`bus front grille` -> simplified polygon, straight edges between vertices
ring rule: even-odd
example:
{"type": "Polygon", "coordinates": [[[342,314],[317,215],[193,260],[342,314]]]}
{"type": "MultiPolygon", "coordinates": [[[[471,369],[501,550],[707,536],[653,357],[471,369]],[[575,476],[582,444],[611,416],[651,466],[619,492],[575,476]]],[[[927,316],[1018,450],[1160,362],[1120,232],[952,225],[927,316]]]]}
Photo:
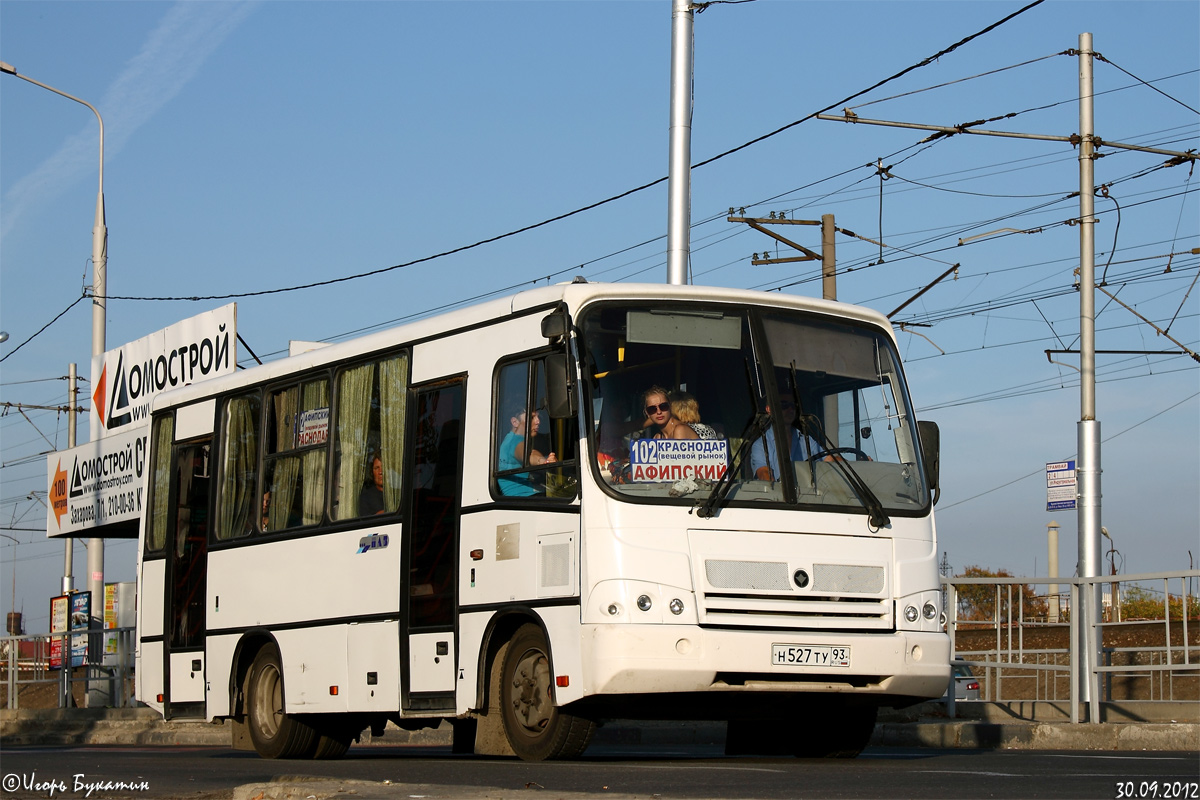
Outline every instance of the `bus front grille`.
{"type": "Polygon", "coordinates": [[[812,563],[807,570],[809,581],[803,586],[795,585],[793,565],[783,561],[757,561],[722,559],[704,559],[705,589],[701,597],[700,620],[701,625],[806,629],[889,630],[893,627],[892,604],[887,596],[885,570],[879,565],[812,563]]]}

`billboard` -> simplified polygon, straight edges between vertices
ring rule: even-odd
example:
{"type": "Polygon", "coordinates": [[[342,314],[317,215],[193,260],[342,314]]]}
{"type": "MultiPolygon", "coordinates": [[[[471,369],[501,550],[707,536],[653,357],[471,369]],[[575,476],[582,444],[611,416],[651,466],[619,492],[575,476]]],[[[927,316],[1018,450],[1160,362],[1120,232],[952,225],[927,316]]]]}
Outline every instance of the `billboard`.
{"type": "Polygon", "coordinates": [[[70,449],[49,454],[47,458],[48,501],[47,508],[47,536],[51,538],[79,533],[115,523],[133,522],[127,535],[136,535],[135,527],[145,502],[143,477],[148,445],[149,429],[146,425],[70,449]]]}
{"type": "Polygon", "coordinates": [[[92,374],[97,376],[92,398],[92,413],[99,416],[100,437],[104,437],[149,424],[150,401],[156,393],[236,371],[236,303],[228,305],[187,319],[97,357],[92,374]]]}
{"type": "Polygon", "coordinates": [[[47,536],[51,538],[88,532],[95,537],[99,528],[127,522],[100,535],[134,536],[145,498],[143,477],[148,447],[150,403],[158,392],[236,371],[236,304],[230,304],[185,320],[95,358],[99,378],[92,397],[92,412],[100,417],[100,436],[91,442],[47,455],[47,536]]]}

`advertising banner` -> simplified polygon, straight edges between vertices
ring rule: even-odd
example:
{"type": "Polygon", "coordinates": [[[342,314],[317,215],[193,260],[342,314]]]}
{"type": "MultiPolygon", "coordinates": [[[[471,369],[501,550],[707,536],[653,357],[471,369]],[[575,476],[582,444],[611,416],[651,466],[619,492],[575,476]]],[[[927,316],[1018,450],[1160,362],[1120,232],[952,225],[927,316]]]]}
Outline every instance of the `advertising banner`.
{"type": "MultiPolygon", "coordinates": [[[[71,635],[70,640],[70,667],[83,666],[87,661],[89,636],[86,632],[90,626],[91,592],[77,592],[51,598],[51,619],[50,634],[59,634],[71,631],[83,631],[86,633],[71,635]]],[[[52,636],[50,642],[50,669],[63,669],[64,659],[62,650],[64,638],[60,636],[52,636]]]]}
{"type": "Polygon", "coordinates": [[[230,304],[182,321],[104,354],[93,373],[99,376],[92,397],[92,413],[99,415],[101,437],[148,425],[150,401],[156,393],[236,371],[236,304],[230,304]]]}
{"type": "Polygon", "coordinates": [[[72,535],[120,522],[137,523],[145,500],[143,475],[146,463],[149,429],[145,425],[64,451],[50,453],[47,458],[48,501],[47,508],[47,536],[51,538],[72,535]]]}

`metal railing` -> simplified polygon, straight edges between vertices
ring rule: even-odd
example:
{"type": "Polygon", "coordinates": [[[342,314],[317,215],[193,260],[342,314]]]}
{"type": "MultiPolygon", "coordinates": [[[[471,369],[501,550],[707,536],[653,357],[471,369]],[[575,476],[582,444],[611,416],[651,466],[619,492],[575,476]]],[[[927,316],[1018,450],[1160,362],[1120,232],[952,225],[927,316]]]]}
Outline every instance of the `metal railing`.
{"type": "MultiPolygon", "coordinates": [[[[1070,702],[1072,723],[1082,721],[1086,703],[1088,720],[1099,721],[1099,702],[1127,700],[1200,700],[1200,600],[1193,591],[1193,580],[1200,577],[1200,570],[1080,578],[1048,577],[947,577],[942,580],[946,600],[947,628],[954,657],[967,661],[977,673],[981,699],[997,702],[1053,700],[1070,702]],[[1114,640],[1134,629],[1142,640],[1134,645],[1103,646],[1106,630],[1114,640]],[[1083,676],[1085,648],[1097,654],[1092,671],[1083,676]],[[1089,611],[1099,600],[1101,612],[1096,620],[1089,611]],[[966,638],[977,640],[963,647],[966,638]]],[[[954,690],[947,693],[947,713],[955,715],[954,690]]]]}
{"type": "Polygon", "coordinates": [[[74,685],[83,684],[102,698],[104,706],[122,708],[134,705],[132,681],[134,646],[134,627],[126,627],[64,634],[29,634],[0,636],[0,661],[3,665],[7,708],[19,709],[22,688],[38,685],[52,685],[56,687],[57,707],[62,708],[74,706],[74,685]],[[73,666],[71,640],[81,636],[88,636],[91,661],[73,666]],[[69,665],[65,667],[52,665],[52,649],[56,652],[55,658],[69,665]]]}

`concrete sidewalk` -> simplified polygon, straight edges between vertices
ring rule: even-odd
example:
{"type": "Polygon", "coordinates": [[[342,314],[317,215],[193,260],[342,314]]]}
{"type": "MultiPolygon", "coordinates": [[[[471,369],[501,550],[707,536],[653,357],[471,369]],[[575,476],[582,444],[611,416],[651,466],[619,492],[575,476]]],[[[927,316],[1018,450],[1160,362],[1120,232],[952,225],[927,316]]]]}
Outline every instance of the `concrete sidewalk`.
{"type": "MultiPolygon", "coordinates": [[[[1124,704],[1102,709],[1101,723],[1071,724],[1060,703],[1033,704],[959,703],[957,719],[948,719],[941,703],[926,703],[902,711],[881,713],[870,744],[877,746],[984,749],[1118,750],[1200,751],[1200,703],[1157,703],[1124,704]]],[[[190,720],[163,720],[149,708],[127,709],[0,710],[0,746],[121,744],[230,746],[230,728],[224,724],[190,720]]],[[[606,722],[598,731],[593,743],[611,746],[724,744],[725,726],[719,722],[649,722],[614,720],[606,722]]],[[[395,745],[451,746],[451,728],[444,722],[440,728],[410,732],[389,724],[383,736],[372,739],[367,731],[360,746],[395,745]]]]}

